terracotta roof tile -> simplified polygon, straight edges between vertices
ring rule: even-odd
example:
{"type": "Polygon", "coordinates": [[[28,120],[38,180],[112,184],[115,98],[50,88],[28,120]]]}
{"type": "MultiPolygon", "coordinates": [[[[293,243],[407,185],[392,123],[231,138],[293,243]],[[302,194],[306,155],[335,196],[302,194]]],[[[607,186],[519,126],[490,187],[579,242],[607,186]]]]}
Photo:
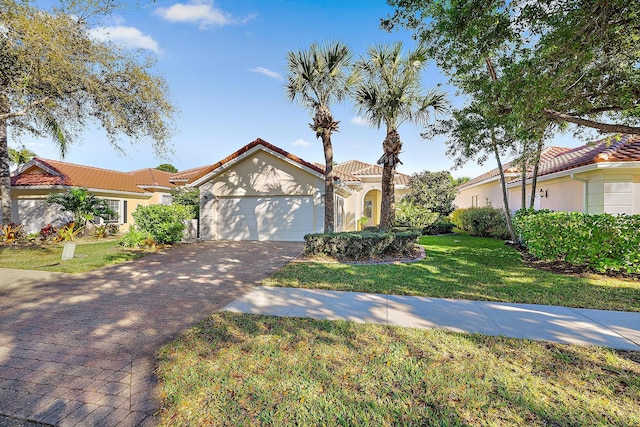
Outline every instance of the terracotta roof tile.
{"type": "Polygon", "coordinates": [[[11,186],[43,186],[54,185],[76,187],[82,187],[98,189],[139,193],[147,192],[143,187],[163,187],[170,188],[174,186],[168,179],[172,174],[151,168],[130,172],[122,172],[81,165],[46,159],[34,158],[19,174],[11,178],[11,186]]]}
{"type": "MultiPolygon", "coordinates": [[[[613,162],[640,161],[640,136],[618,135],[617,136],[605,138],[601,140],[571,149],[563,147],[550,147],[543,151],[539,168],[538,177],[601,162],[613,162]]],[[[500,171],[496,168],[465,183],[457,188],[463,188],[498,176],[500,171]]],[[[512,182],[520,181],[519,168],[510,162],[504,165],[505,171],[517,174],[512,176],[512,182]]]]}
{"type": "MultiPolygon", "coordinates": [[[[335,170],[357,177],[370,176],[381,176],[383,172],[383,167],[379,165],[374,165],[355,160],[350,160],[339,164],[334,167],[335,170]]],[[[410,176],[396,171],[394,182],[399,185],[407,185],[410,179],[410,176]]]]}

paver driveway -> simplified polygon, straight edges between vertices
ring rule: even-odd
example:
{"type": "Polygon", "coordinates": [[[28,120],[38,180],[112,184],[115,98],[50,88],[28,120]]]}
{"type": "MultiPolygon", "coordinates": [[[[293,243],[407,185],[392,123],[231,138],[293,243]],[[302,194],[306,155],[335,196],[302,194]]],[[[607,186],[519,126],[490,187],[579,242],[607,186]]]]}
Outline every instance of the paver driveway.
{"type": "Polygon", "coordinates": [[[192,324],[226,305],[252,288],[254,283],[264,278],[301,253],[302,243],[246,242],[205,242],[181,246],[163,254],[154,254],[135,261],[105,268],[81,275],[66,275],[46,283],[0,284],[0,414],[55,425],[153,425],[156,421],[152,414],[159,408],[154,370],[156,352],[162,344],[175,337],[192,324]]]}

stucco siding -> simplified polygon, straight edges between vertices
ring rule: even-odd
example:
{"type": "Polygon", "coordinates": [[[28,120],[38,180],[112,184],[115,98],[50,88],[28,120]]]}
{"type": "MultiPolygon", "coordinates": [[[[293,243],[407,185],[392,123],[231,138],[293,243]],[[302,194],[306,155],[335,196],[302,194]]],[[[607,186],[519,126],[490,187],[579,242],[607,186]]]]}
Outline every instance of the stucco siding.
{"type": "Polygon", "coordinates": [[[215,177],[213,192],[216,196],[225,196],[232,197],[270,195],[282,196],[287,195],[314,195],[317,191],[319,178],[310,173],[305,173],[299,168],[287,162],[264,151],[258,151],[242,160],[226,171],[215,177]]]}
{"type": "Polygon", "coordinates": [[[491,206],[495,208],[504,208],[501,186],[499,181],[491,181],[491,182],[464,188],[460,190],[454,201],[455,206],[459,208],[465,208],[491,206]]]}

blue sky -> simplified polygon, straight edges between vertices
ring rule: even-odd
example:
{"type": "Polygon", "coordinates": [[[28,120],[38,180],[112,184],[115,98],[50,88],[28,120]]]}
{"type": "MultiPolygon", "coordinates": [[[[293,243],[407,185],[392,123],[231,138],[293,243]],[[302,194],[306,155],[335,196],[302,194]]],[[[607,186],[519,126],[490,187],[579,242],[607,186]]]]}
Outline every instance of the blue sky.
{"type": "MultiPolygon", "coordinates": [[[[157,159],[150,145],[140,144],[132,147],[124,140],[125,155],[111,148],[101,129],[88,129],[71,148],[64,161],[118,170],[134,170],[169,162],[181,170],[216,162],[259,137],[308,161],[324,163],[322,146],[308,126],[310,119],[308,112],[298,105],[290,103],[285,96],[285,64],[287,51],[309,48],[311,43],[338,40],[348,44],[356,55],[363,54],[369,45],[392,43],[399,40],[408,48],[415,46],[410,33],[403,31],[388,33],[379,28],[380,19],[393,11],[384,0],[303,1],[297,0],[245,0],[140,1],[138,6],[125,7],[111,17],[103,18],[96,34],[128,46],[146,49],[158,58],[156,69],[168,82],[172,99],[179,111],[175,120],[176,132],[171,141],[174,152],[168,159],[157,159]]],[[[384,138],[384,129],[374,129],[362,124],[349,102],[332,107],[334,115],[340,122],[340,131],[333,136],[334,156],[337,162],[355,159],[374,164],[382,153],[381,143],[384,138]]],[[[404,147],[399,170],[408,174],[424,170],[437,171],[451,169],[452,161],[446,157],[443,141],[427,141],[420,137],[421,128],[407,123],[399,128],[404,147]]],[[[447,80],[433,64],[423,74],[425,90],[439,83],[455,104],[455,89],[446,85],[447,80]]],[[[54,144],[48,141],[24,138],[22,142],[41,157],[59,160],[59,154],[54,144]]],[[[475,176],[495,166],[489,162],[482,167],[470,162],[466,167],[451,172],[455,176],[475,176]]],[[[575,146],[584,142],[568,140],[562,145],[575,146]]],[[[10,146],[17,147],[19,143],[10,140],[10,146]]]]}

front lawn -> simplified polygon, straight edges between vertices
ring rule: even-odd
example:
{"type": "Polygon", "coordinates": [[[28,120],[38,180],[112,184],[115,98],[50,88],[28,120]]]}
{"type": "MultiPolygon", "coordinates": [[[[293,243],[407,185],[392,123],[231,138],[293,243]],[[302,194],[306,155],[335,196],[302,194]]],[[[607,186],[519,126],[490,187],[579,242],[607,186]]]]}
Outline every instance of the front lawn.
{"type": "Polygon", "coordinates": [[[159,372],[162,395],[161,425],[373,425],[377,426],[408,425],[594,426],[640,426],[640,352],[615,352],[602,348],[573,346],[485,336],[345,322],[226,313],[216,313],[161,350],[159,372]]]}
{"type": "Polygon", "coordinates": [[[128,250],[121,247],[116,240],[97,240],[90,238],[77,240],[74,258],[66,261],[60,261],[64,243],[35,244],[30,246],[0,245],[0,268],[25,269],[58,272],[75,273],[87,271],[104,266],[119,263],[138,258],[145,254],[128,250]]]}
{"type": "Polygon", "coordinates": [[[557,305],[584,308],[640,312],[640,281],[618,279],[594,275],[582,277],[557,274],[530,268],[524,265],[518,252],[500,240],[479,238],[465,235],[423,236],[419,243],[425,247],[426,259],[414,263],[386,265],[353,265],[337,263],[299,262],[291,263],[263,283],[267,286],[325,289],[403,295],[412,295],[461,299],[557,305]]]}

